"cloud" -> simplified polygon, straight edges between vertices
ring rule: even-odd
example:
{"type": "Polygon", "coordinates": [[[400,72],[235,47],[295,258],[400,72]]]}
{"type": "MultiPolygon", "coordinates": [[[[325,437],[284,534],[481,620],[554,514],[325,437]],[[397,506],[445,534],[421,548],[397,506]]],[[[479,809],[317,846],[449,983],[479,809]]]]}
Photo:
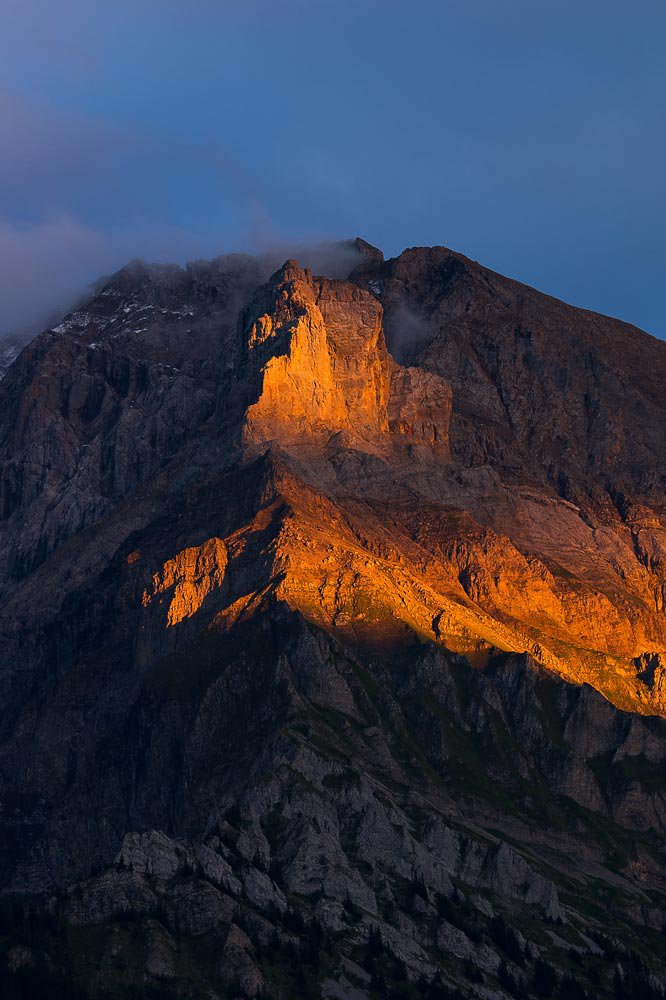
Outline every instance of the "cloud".
{"type": "Polygon", "coordinates": [[[36,223],[20,223],[0,219],[0,336],[20,329],[33,333],[45,327],[72,304],[92,282],[101,276],[116,270],[137,256],[156,262],[181,262],[188,258],[211,256],[220,251],[211,241],[177,227],[156,224],[115,229],[111,234],[94,228],[72,217],[61,215],[36,223]]]}
{"type": "Polygon", "coordinates": [[[385,314],[385,319],[387,346],[394,357],[400,362],[408,362],[414,355],[420,345],[431,338],[435,332],[431,324],[404,302],[398,302],[392,309],[385,314]]]}
{"type": "Polygon", "coordinates": [[[191,257],[212,257],[227,250],[275,242],[275,233],[252,174],[216,143],[206,147],[182,141],[176,145],[139,129],[68,114],[43,104],[36,104],[0,88],[0,261],[0,335],[24,326],[33,329],[54,312],[63,308],[91,282],[136,257],[161,262],[182,262],[191,257]],[[201,225],[200,203],[205,204],[207,225],[201,225]],[[190,224],[196,219],[197,233],[190,224]]]}
{"type": "MultiPolygon", "coordinates": [[[[135,257],[159,263],[184,263],[189,259],[210,258],[237,247],[221,247],[216,239],[164,224],[135,224],[105,232],[66,215],[59,215],[37,223],[18,223],[0,219],[0,336],[16,332],[33,334],[47,327],[69,308],[95,280],[118,269],[135,257]]],[[[362,254],[352,245],[327,241],[308,243],[303,241],[270,243],[262,239],[245,248],[258,254],[266,278],[290,257],[317,274],[335,278],[346,277],[362,260],[362,254]]]]}
{"type": "Polygon", "coordinates": [[[276,270],[288,259],[295,259],[302,267],[310,269],[315,275],[336,279],[345,278],[364,260],[364,254],[349,240],[333,241],[329,240],[313,241],[297,241],[280,241],[273,243],[260,241],[255,248],[270,273],[276,270]]]}
{"type": "Polygon", "coordinates": [[[69,114],[0,89],[0,260],[0,336],[18,329],[37,330],[70,305],[90,283],[137,257],[156,262],[184,263],[188,259],[213,257],[232,250],[254,251],[263,257],[267,275],[292,256],[317,273],[335,277],[346,276],[360,260],[357,250],[329,242],[298,240],[282,241],[265,207],[259,185],[243,164],[214,142],[205,149],[193,142],[171,143],[140,130],[69,114]],[[187,186],[204,202],[209,225],[201,225],[201,212],[188,205],[187,186]],[[196,231],[186,222],[196,220],[196,231]]]}
{"type": "Polygon", "coordinates": [[[69,218],[60,217],[35,225],[18,225],[0,220],[0,304],[0,334],[24,327],[32,328],[54,310],[65,306],[68,300],[80,292],[88,277],[91,261],[104,259],[106,250],[105,241],[97,232],[69,218]]]}

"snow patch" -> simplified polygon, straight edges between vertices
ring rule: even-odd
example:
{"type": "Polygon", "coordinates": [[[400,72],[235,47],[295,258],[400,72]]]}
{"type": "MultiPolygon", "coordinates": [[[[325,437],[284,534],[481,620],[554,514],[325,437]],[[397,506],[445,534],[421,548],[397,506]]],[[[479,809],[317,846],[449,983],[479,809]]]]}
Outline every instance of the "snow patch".
{"type": "Polygon", "coordinates": [[[78,311],[66,317],[58,326],[52,328],[51,332],[57,334],[66,333],[73,329],[81,329],[87,327],[93,322],[93,318],[88,311],[78,311]]]}

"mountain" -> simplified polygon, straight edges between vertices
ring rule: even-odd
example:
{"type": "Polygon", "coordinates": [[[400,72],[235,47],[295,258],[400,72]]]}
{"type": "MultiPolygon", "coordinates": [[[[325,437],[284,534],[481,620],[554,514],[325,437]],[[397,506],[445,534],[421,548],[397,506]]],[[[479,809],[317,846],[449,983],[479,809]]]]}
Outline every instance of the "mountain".
{"type": "Polygon", "coordinates": [[[180,268],[133,263],[96,286],[88,301],[26,346],[0,383],[0,626],[4,653],[0,678],[1,981],[7,996],[369,997],[662,996],[666,985],[666,722],[666,345],[629,325],[566,305],[443,248],[412,248],[391,261],[359,238],[312,259],[330,278],[295,261],[233,255],[180,268]]]}

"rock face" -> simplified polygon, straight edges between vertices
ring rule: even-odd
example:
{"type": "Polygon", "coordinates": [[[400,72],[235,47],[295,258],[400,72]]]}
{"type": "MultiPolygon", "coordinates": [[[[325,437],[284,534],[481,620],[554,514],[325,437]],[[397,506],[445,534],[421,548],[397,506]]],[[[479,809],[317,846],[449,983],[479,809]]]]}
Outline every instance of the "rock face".
{"type": "Polygon", "coordinates": [[[371,440],[388,432],[388,400],[391,380],[389,358],[383,336],[381,307],[372,295],[348,283],[313,278],[311,272],[302,270],[291,260],[256,297],[249,308],[245,333],[246,363],[257,379],[257,400],[250,405],[245,416],[245,439],[264,447],[273,442],[284,447],[299,444],[325,444],[332,434],[345,433],[371,440]]]}
{"type": "Polygon", "coordinates": [[[0,337],[0,380],[2,379],[18,356],[19,354],[30,338],[28,335],[20,334],[11,334],[0,337]]]}
{"type": "Polygon", "coordinates": [[[666,500],[666,346],[627,325],[566,306],[442,248],[409,250],[393,261],[358,239],[344,246],[347,278],[317,276],[291,259],[269,275],[266,262],[236,255],[179,269],[133,264],[98,285],[90,300],[24,349],[0,384],[2,713],[0,724],[2,950],[7,995],[228,997],[543,996],[545,987],[603,995],[659,995],[665,978],[666,722],[666,500]]]}

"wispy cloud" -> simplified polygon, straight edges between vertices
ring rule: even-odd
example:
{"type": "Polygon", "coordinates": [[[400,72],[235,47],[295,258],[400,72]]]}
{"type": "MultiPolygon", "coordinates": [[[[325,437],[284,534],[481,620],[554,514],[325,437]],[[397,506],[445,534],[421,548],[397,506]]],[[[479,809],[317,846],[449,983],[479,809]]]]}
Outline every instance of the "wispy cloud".
{"type": "Polygon", "coordinates": [[[157,223],[119,227],[108,233],[64,214],[33,223],[0,222],[0,335],[21,330],[36,332],[69,307],[94,280],[121,267],[130,259],[138,256],[154,262],[181,262],[187,259],[212,256],[223,250],[212,240],[179,228],[157,223]]]}
{"type": "Polygon", "coordinates": [[[227,250],[274,244],[276,235],[255,180],[245,168],[215,143],[207,148],[184,142],[174,145],[140,129],[89,120],[0,90],[0,261],[0,335],[21,327],[33,327],[55,310],[61,309],[90,282],[134,257],[181,262],[192,257],[213,256],[227,250]],[[188,226],[188,205],[183,183],[206,190],[209,197],[209,225],[188,226]]]}
{"type": "Polygon", "coordinates": [[[50,312],[66,304],[68,299],[80,291],[88,276],[91,261],[102,261],[108,249],[99,233],[69,218],[61,217],[34,224],[19,224],[0,221],[0,323],[0,334],[24,327],[29,328],[47,319],[50,312]]]}

